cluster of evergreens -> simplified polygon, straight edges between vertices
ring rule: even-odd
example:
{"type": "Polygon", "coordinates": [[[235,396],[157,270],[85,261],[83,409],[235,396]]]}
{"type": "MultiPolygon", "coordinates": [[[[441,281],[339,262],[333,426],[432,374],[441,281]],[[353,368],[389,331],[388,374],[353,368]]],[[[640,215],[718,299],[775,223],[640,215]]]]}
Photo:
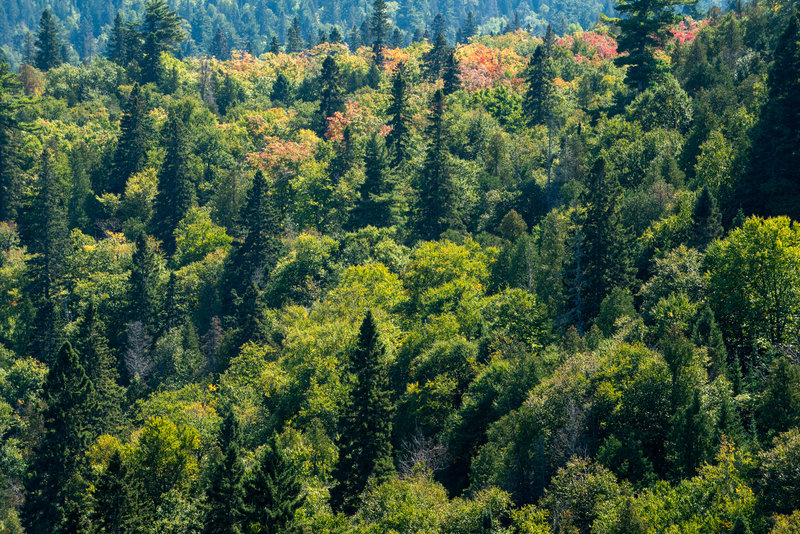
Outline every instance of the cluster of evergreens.
{"type": "Polygon", "coordinates": [[[30,58],[17,69],[0,65],[0,532],[61,533],[441,532],[446,533],[800,533],[800,273],[800,72],[800,15],[788,1],[755,2],[684,19],[675,0],[619,0],[617,18],[560,37],[549,27],[538,38],[522,29],[453,46],[446,26],[406,48],[392,46],[389,3],[375,0],[367,18],[371,38],[361,47],[331,41],[300,51],[175,59],[187,35],[181,17],[161,0],[150,0],[140,25],[117,18],[106,53],[79,66],[65,62],[56,20],[45,10],[30,58]]]}

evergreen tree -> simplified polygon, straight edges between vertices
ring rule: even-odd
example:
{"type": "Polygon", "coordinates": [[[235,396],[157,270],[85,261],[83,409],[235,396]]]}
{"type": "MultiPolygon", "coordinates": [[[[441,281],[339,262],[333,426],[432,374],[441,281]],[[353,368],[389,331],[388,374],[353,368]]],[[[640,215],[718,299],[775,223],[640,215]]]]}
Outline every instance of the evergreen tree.
{"type": "Polygon", "coordinates": [[[275,81],[273,84],[270,99],[285,106],[290,106],[293,101],[291,83],[288,78],[283,72],[279,72],[276,77],[275,81]]]}
{"type": "Polygon", "coordinates": [[[555,70],[552,58],[548,53],[548,46],[544,45],[537,47],[532,56],[526,74],[526,90],[522,106],[527,119],[528,125],[532,128],[538,125],[546,125],[548,134],[547,163],[547,194],[549,203],[551,195],[552,145],[554,123],[555,90],[553,84],[555,76],[555,70]]]}
{"type": "Polygon", "coordinates": [[[159,280],[160,264],[155,243],[142,231],[136,239],[136,250],[133,254],[131,272],[128,289],[128,322],[141,322],[146,328],[148,334],[152,336],[157,332],[158,326],[157,322],[161,303],[159,280]]]}
{"type": "Polygon", "coordinates": [[[440,77],[447,63],[450,49],[442,32],[436,32],[433,48],[426,53],[423,58],[425,75],[431,80],[434,81],[440,77]]]}
{"type": "Polygon", "coordinates": [[[88,378],[94,385],[97,395],[97,410],[94,415],[93,428],[99,433],[113,432],[123,421],[122,409],[124,397],[124,389],[118,385],[119,374],[117,367],[117,362],[109,346],[105,331],[105,326],[99,316],[94,304],[90,303],[80,321],[76,337],[75,347],[81,357],[83,366],[88,378]]]}
{"type": "Polygon", "coordinates": [[[478,29],[476,20],[473,11],[469,10],[463,26],[461,31],[461,35],[463,42],[467,43],[471,37],[474,37],[477,33],[478,29]]]}
{"type": "Polygon", "coordinates": [[[334,26],[331,30],[329,36],[329,42],[333,44],[340,44],[344,41],[341,33],[338,27],[334,26]]]}
{"type": "Polygon", "coordinates": [[[377,135],[373,135],[367,142],[365,160],[365,179],[360,188],[360,200],[351,213],[350,218],[350,227],[355,229],[370,225],[377,227],[386,227],[392,225],[392,213],[391,209],[392,199],[390,187],[388,180],[388,159],[383,141],[377,135]]]}
{"type": "Polygon", "coordinates": [[[618,49],[622,52],[628,52],[615,59],[617,66],[629,66],[626,75],[626,82],[640,93],[657,80],[657,74],[660,68],[655,53],[656,49],[661,46],[666,35],[666,30],[679,21],[680,17],[674,8],[680,5],[694,5],[698,0],[616,0],[616,11],[621,14],[620,18],[611,20],[621,29],[618,39],[618,49]]]}
{"type": "Polygon", "coordinates": [[[693,329],[693,333],[692,337],[695,344],[706,347],[714,375],[723,375],[732,378],[728,371],[728,356],[721,332],[715,319],[713,312],[710,307],[706,306],[700,313],[699,317],[693,329]]]}
{"type": "Polygon", "coordinates": [[[219,440],[221,452],[217,454],[211,469],[209,486],[206,492],[205,516],[203,534],[239,534],[244,532],[245,507],[244,500],[244,466],[241,459],[240,446],[239,423],[231,408],[227,406],[221,428],[219,440]]]}
{"type": "Polygon", "coordinates": [[[384,348],[380,340],[375,321],[370,310],[366,315],[361,325],[357,346],[349,361],[349,369],[354,375],[354,381],[347,405],[342,413],[339,432],[339,459],[333,474],[336,483],[331,490],[331,504],[334,510],[352,514],[356,507],[361,494],[371,479],[380,482],[393,471],[391,433],[393,408],[386,364],[384,360],[384,348]]]}
{"type": "Polygon", "coordinates": [[[231,51],[227,37],[220,27],[217,28],[211,42],[209,54],[219,60],[224,61],[230,59],[231,51]]]}
{"type": "Polygon", "coordinates": [[[701,251],[705,251],[706,248],[712,241],[723,236],[723,228],[721,222],[721,215],[716,200],[710,192],[707,187],[704,187],[699,194],[695,204],[692,216],[692,234],[689,245],[701,251]]]}
{"type": "Polygon", "coordinates": [[[447,56],[442,76],[443,80],[443,91],[445,95],[449,95],[457,91],[461,87],[460,70],[458,63],[455,57],[455,50],[452,48],[447,56]]]}
{"type": "Polygon", "coordinates": [[[247,524],[252,532],[263,532],[267,534],[279,534],[290,531],[296,510],[301,507],[305,499],[297,466],[283,453],[274,436],[268,442],[245,484],[245,498],[247,509],[247,524]]]}
{"type": "Polygon", "coordinates": [[[702,404],[699,391],[695,389],[690,404],[680,409],[676,415],[671,432],[671,439],[668,448],[671,462],[676,478],[684,478],[693,476],[700,465],[708,459],[711,449],[712,428],[710,419],[702,404]]]}
{"type": "Polygon", "coordinates": [[[774,60],[768,76],[768,94],[758,123],[753,129],[753,137],[749,169],[739,191],[740,201],[746,213],[755,213],[763,215],[786,215],[795,220],[800,219],[800,172],[800,110],[797,105],[800,98],[800,84],[797,80],[800,76],[800,12],[795,10],[778,42],[774,55],[774,60]]]}
{"type": "Polygon", "coordinates": [[[60,344],[63,319],[59,309],[57,295],[64,269],[64,265],[69,244],[69,232],[67,226],[64,190],[56,175],[54,167],[55,156],[51,148],[45,148],[42,155],[41,171],[38,178],[38,189],[31,205],[24,216],[23,236],[30,252],[34,254],[31,263],[32,280],[29,289],[36,311],[30,343],[31,354],[46,361],[55,354],[60,344]]]}
{"type": "Polygon", "coordinates": [[[408,85],[406,65],[401,62],[397,67],[392,81],[391,102],[387,110],[387,114],[390,118],[388,124],[392,128],[386,138],[387,144],[392,153],[392,166],[396,167],[407,161],[410,156],[409,152],[411,147],[411,133],[410,128],[412,119],[410,107],[408,101],[408,85]]]}
{"type": "Polygon", "coordinates": [[[43,434],[41,441],[36,449],[33,462],[25,485],[26,497],[22,510],[22,516],[27,532],[34,534],[49,534],[69,531],[62,528],[68,501],[75,498],[71,491],[75,486],[74,477],[80,477],[85,467],[85,452],[95,435],[91,425],[96,407],[96,393],[81,364],[80,359],[69,343],[64,343],[49,371],[44,391],[46,405],[43,434]]]}
{"type": "Polygon", "coordinates": [[[353,131],[351,125],[347,124],[344,128],[342,138],[337,144],[336,149],[336,154],[329,165],[329,172],[332,184],[336,185],[358,162],[357,142],[353,137],[353,131]]]}
{"type": "Polygon", "coordinates": [[[294,53],[302,51],[304,47],[302,37],[302,32],[298,18],[294,17],[292,24],[287,33],[286,53],[294,53]]]}
{"type": "Polygon", "coordinates": [[[370,26],[371,34],[373,39],[372,44],[374,63],[379,67],[383,66],[385,60],[384,53],[384,49],[387,44],[387,37],[390,27],[385,0],[374,0],[373,7],[373,11],[370,18],[370,26]]]}
{"type": "Polygon", "coordinates": [[[418,178],[415,217],[417,234],[420,239],[427,240],[438,239],[442,232],[458,224],[455,207],[456,193],[451,174],[448,156],[447,140],[449,133],[444,118],[444,93],[439,89],[434,95],[430,123],[427,133],[429,142],[424,163],[418,178]]]}
{"type": "Polygon", "coordinates": [[[129,177],[143,170],[147,161],[147,152],[153,132],[153,122],[149,115],[149,111],[146,97],[138,84],[134,84],[123,111],[120,121],[120,132],[112,165],[112,177],[109,188],[112,193],[121,194],[124,190],[129,177]]]}
{"type": "Polygon", "coordinates": [[[96,532],[111,534],[120,534],[141,531],[141,526],[137,520],[140,516],[145,515],[139,507],[141,503],[137,502],[135,490],[132,486],[127,469],[119,450],[115,450],[111,456],[107,467],[98,478],[95,484],[95,501],[91,516],[92,522],[95,526],[96,532]]]}
{"type": "Polygon", "coordinates": [[[187,103],[183,103],[170,110],[164,134],[166,154],[164,163],[159,174],[153,222],[154,234],[163,242],[165,252],[170,255],[174,253],[175,247],[174,231],[195,201],[195,187],[189,166],[191,136],[189,127],[192,113],[192,106],[187,103]]]}
{"type": "Polygon", "coordinates": [[[322,66],[322,71],[320,77],[320,99],[318,116],[317,121],[317,131],[318,135],[323,136],[327,132],[328,126],[327,119],[336,113],[344,110],[344,96],[340,78],[339,68],[334,57],[330,55],[324,59],[322,66]]]}
{"type": "Polygon", "coordinates": [[[233,315],[237,300],[243,297],[247,289],[254,283],[262,289],[270,273],[278,260],[282,245],[280,238],[282,232],[280,210],[263,173],[257,171],[247,201],[240,215],[244,235],[242,239],[235,242],[226,262],[222,299],[224,315],[233,315]]]}
{"type": "Polygon", "coordinates": [[[599,310],[599,305],[612,288],[630,288],[632,280],[632,275],[627,233],[623,226],[619,210],[619,186],[617,180],[606,172],[606,159],[601,155],[596,162],[590,174],[590,180],[586,194],[586,213],[582,231],[584,236],[583,249],[585,255],[583,261],[585,292],[583,298],[585,318],[595,318],[599,310]]]}
{"type": "Polygon", "coordinates": [[[161,81],[162,71],[161,54],[174,52],[177,46],[185,37],[181,27],[182,23],[180,18],[176,12],[170,9],[165,0],[148,0],[145,6],[145,14],[142,26],[143,43],[142,50],[143,54],[141,75],[143,83],[157,83],[161,81]]]}
{"type": "Polygon", "coordinates": [[[22,193],[21,172],[19,168],[18,148],[18,134],[24,127],[17,118],[17,113],[28,102],[20,94],[21,85],[11,70],[7,62],[0,62],[0,220],[15,219],[22,193]]]}
{"type": "Polygon", "coordinates": [[[277,36],[273,36],[270,43],[270,52],[276,55],[280,54],[281,50],[279,41],[278,40],[277,36]]]}
{"type": "Polygon", "coordinates": [[[128,57],[127,44],[127,28],[119,11],[118,11],[115,17],[112,28],[109,34],[106,57],[111,61],[124,66],[128,57]]]}
{"type": "Polygon", "coordinates": [[[49,10],[45,9],[42,13],[39,24],[39,31],[36,43],[37,51],[35,57],[35,66],[41,70],[46,71],[59,66],[63,63],[62,48],[62,44],[59,36],[59,32],[54,19],[49,10]]]}

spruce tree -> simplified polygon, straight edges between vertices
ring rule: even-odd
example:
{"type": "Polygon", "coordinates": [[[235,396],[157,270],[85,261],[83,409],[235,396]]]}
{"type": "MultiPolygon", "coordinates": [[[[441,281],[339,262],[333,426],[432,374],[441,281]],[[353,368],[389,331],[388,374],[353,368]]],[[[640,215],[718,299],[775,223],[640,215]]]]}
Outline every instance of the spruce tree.
{"type": "Polygon", "coordinates": [[[296,53],[302,51],[304,47],[302,37],[302,32],[298,18],[294,17],[292,24],[287,32],[286,53],[296,53]]]}
{"type": "Polygon", "coordinates": [[[365,160],[365,179],[360,188],[360,194],[358,203],[350,214],[350,227],[355,229],[370,225],[376,227],[384,227],[391,226],[392,220],[392,209],[391,185],[388,180],[388,160],[383,140],[374,134],[367,142],[365,160]]]}
{"type": "Polygon", "coordinates": [[[152,336],[157,333],[159,312],[161,305],[161,299],[159,279],[160,275],[160,264],[156,247],[151,238],[142,231],[136,241],[136,250],[133,255],[132,260],[131,274],[129,280],[127,299],[128,305],[128,322],[141,322],[145,327],[148,334],[152,336]]]}
{"type": "Polygon", "coordinates": [[[656,80],[659,67],[655,54],[656,49],[662,45],[668,29],[681,20],[674,7],[681,5],[690,6],[696,4],[698,0],[616,0],[616,11],[621,14],[620,18],[611,20],[621,29],[618,39],[618,50],[628,53],[619,56],[614,62],[619,66],[628,66],[625,81],[640,93],[656,80]]]}
{"type": "Polygon", "coordinates": [[[538,125],[546,125],[548,134],[547,159],[546,163],[547,173],[547,193],[549,202],[551,194],[552,146],[553,132],[555,126],[554,121],[555,90],[553,84],[555,73],[553,61],[548,52],[548,46],[544,45],[537,47],[532,56],[526,72],[526,90],[522,106],[527,119],[528,126],[532,128],[538,125]]]}
{"type": "Polygon", "coordinates": [[[92,522],[98,532],[110,534],[121,534],[140,531],[142,526],[138,524],[137,518],[143,514],[136,499],[136,492],[130,479],[127,468],[119,450],[115,450],[110,457],[107,467],[99,476],[95,485],[95,501],[91,516],[92,522]]]}
{"type": "Polygon", "coordinates": [[[266,534],[279,534],[290,531],[293,524],[296,510],[301,507],[305,499],[300,478],[300,474],[295,464],[286,456],[273,435],[264,448],[258,462],[245,482],[245,500],[247,512],[247,525],[252,532],[262,532],[266,534]]]}
{"type": "Polygon", "coordinates": [[[390,118],[388,124],[392,128],[386,138],[387,145],[392,154],[392,166],[396,167],[409,160],[412,139],[410,128],[412,119],[410,107],[408,101],[408,85],[406,64],[402,63],[397,66],[392,82],[391,101],[387,110],[387,114],[390,118]]]}
{"type": "Polygon", "coordinates": [[[234,314],[237,300],[243,297],[247,289],[254,283],[263,288],[270,273],[278,261],[282,245],[280,238],[282,232],[280,210],[276,203],[275,194],[270,191],[270,187],[263,172],[257,171],[245,205],[240,215],[243,237],[235,241],[226,261],[222,296],[223,314],[229,316],[234,314]]]}
{"type": "Polygon", "coordinates": [[[11,70],[7,62],[0,62],[0,220],[15,219],[22,194],[22,184],[18,153],[18,136],[23,127],[17,117],[17,112],[28,102],[20,95],[21,85],[17,78],[11,70]]]}
{"type": "Polygon", "coordinates": [[[217,26],[217,28],[211,42],[209,54],[219,60],[224,61],[230,59],[231,53],[230,44],[229,46],[228,40],[221,28],[217,26]]]}
{"type": "Polygon", "coordinates": [[[86,467],[85,452],[96,434],[92,426],[94,413],[97,408],[95,390],[80,362],[80,358],[69,343],[64,343],[51,367],[44,388],[44,398],[46,406],[43,419],[43,436],[35,451],[33,462],[25,484],[26,496],[22,511],[22,518],[27,532],[34,534],[49,534],[60,532],[68,501],[76,497],[70,490],[75,488],[75,477],[79,478],[86,467]]]}
{"type": "Polygon", "coordinates": [[[457,61],[455,57],[455,50],[451,49],[447,57],[442,76],[443,80],[443,91],[445,95],[449,95],[461,88],[460,69],[457,61]]]}
{"type": "Polygon", "coordinates": [[[281,50],[279,41],[278,40],[277,36],[273,36],[270,42],[270,51],[271,53],[276,55],[280,54],[281,50]]]}
{"type": "Polygon", "coordinates": [[[335,44],[340,44],[344,41],[341,33],[338,27],[334,26],[331,30],[328,39],[330,43],[335,44]]]}
{"type": "Polygon", "coordinates": [[[323,136],[327,132],[328,126],[328,118],[333,116],[337,112],[344,111],[344,95],[341,83],[339,68],[334,57],[330,55],[324,59],[322,66],[322,71],[320,77],[320,100],[317,121],[317,131],[318,135],[323,136]]]}
{"type": "Polygon", "coordinates": [[[120,121],[120,131],[112,165],[112,176],[109,189],[111,193],[120,194],[124,191],[127,182],[130,177],[144,169],[147,159],[147,153],[153,133],[153,122],[149,115],[149,109],[146,97],[138,83],[134,85],[126,102],[120,121]]]}
{"type": "Polygon", "coordinates": [[[144,41],[142,47],[142,66],[141,74],[143,83],[157,83],[161,81],[162,73],[161,54],[174,52],[177,46],[185,37],[181,27],[182,23],[180,18],[176,12],[170,9],[165,0],[148,0],[145,6],[145,14],[142,26],[142,33],[144,41]]]}
{"type": "Polygon", "coordinates": [[[692,339],[696,345],[706,347],[712,368],[712,375],[721,375],[733,378],[728,369],[728,356],[721,332],[715,319],[713,312],[710,307],[706,306],[700,313],[693,329],[692,339]]]}
{"type": "Polygon", "coordinates": [[[425,74],[432,82],[440,77],[446,65],[450,51],[450,47],[448,46],[444,36],[441,32],[436,32],[433,48],[427,52],[423,58],[425,74]]]}
{"type": "Polygon", "coordinates": [[[111,61],[120,65],[125,65],[128,57],[127,46],[127,28],[119,11],[117,11],[111,31],[109,33],[106,57],[111,61]]]}
{"type": "Polygon", "coordinates": [[[702,404],[699,390],[695,389],[690,403],[679,410],[674,419],[670,442],[668,447],[670,464],[672,464],[674,476],[679,479],[693,476],[700,465],[709,458],[711,451],[712,428],[710,419],[702,404]]]}
{"type": "Polygon", "coordinates": [[[477,22],[474,15],[473,11],[469,10],[462,29],[462,36],[463,42],[467,43],[471,37],[474,37],[477,33],[477,22]]]}
{"type": "Polygon", "coordinates": [[[417,197],[414,216],[416,231],[419,238],[425,240],[438,239],[442,232],[458,224],[457,214],[455,209],[456,193],[449,164],[447,143],[448,131],[444,118],[444,93],[439,89],[434,95],[433,99],[430,123],[427,133],[429,142],[424,163],[417,180],[417,197]]]}
{"type": "Polygon", "coordinates": [[[59,32],[54,19],[49,10],[45,9],[42,13],[39,24],[39,31],[36,42],[37,51],[35,57],[35,66],[42,71],[46,71],[59,66],[63,63],[62,50],[62,44],[59,36],[59,32]]]}
{"type": "Polygon", "coordinates": [[[370,480],[381,482],[393,471],[391,435],[393,409],[386,365],[384,358],[384,350],[371,310],[366,315],[361,325],[357,345],[348,362],[349,370],[355,377],[348,401],[342,412],[339,427],[339,459],[333,474],[336,483],[331,490],[331,504],[334,510],[350,514],[356,509],[361,494],[370,480]]]}
{"type": "Polygon", "coordinates": [[[245,507],[244,500],[244,466],[241,458],[239,424],[237,419],[231,408],[227,406],[220,432],[219,440],[220,450],[211,467],[209,486],[206,492],[204,534],[240,534],[244,532],[245,507]]]}
{"type": "Polygon", "coordinates": [[[692,233],[689,245],[703,252],[711,242],[723,236],[723,228],[721,222],[721,215],[716,200],[710,192],[707,187],[703,187],[695,203],[692,216],[692,233]]]}
{"type": "Polygon", "coordinates": [[[373,11],[370,18],[370,29],[373,40],[372,44],[374,64],[381,68],[385,62],[384,49],[387,44],[387,36],[390,28],[385,0],[374,0],[373,7],[373,11]]]}
{"type": "Polygon", "coordinates": [[[582,229],[584,238],[583,247],[584,256],[583,263],[585,291],[583,299],[585,318],[595,318],[599,310],[600,303],[613,288],[629,288],[632,283],[632,268],[628,251],[629,243],[627,232],[623,225],[619,209],[620,188],[616,179],[607,172],[605,158],[600,156],[592,169],[585,199],[586,207],[585,221],[582,229]]]}
{"type": "Polygon", "coordinates": [[[189,125],[192,112],[191,106],[185,103],[177,106],[170,110],[165,130],[165,142],[166,156],[159,174],[153,222],[154,235],[162,241],[166,253],[172,255],[175,250],[174,230],[195,202],[195,186],[190,171],[189,164],[191,137],[189,125]]]}
{"type": "Polygon", "coordinates": [[[284,73],[280,72],[277,75],[271,91],[270,98],[273,103],[279,103],[285,106],[290,106],[293,101],[291,83],[288,78],[284,73]]]}

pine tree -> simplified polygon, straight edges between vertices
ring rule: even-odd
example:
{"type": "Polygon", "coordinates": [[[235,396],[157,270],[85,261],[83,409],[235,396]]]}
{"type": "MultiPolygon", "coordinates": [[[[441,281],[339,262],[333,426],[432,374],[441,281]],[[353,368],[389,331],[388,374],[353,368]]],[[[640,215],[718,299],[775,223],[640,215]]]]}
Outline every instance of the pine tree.
{"type": "Polygon", "coordinates": [[[632,273],[628,250],[629,242],[626,230],[624,229],[619,211],[619,186],[617,180],[607,174],[605,157],[600,156],[591,171],[586,197],[587,208],[583,230],[584,237],[583,250],[585,254],[583,263],[585,288],[584,295],[585,318],[595,318],[599,310],[599,305],[612,288],[630,288],[632,281],[632,273]]]}
{"type": "Polygon", "coordinates": [[[165,252],[170,255],[174,253],[175,247],[174,231],[195,201],[195,187],[189,167],[191,135],[189,126],[192,109],[189,104],[182,104],[170,110],[165,130],[165,144],[166,154],[164,163],[159,174],[153,222],[154,234],[163,242],[165,252]]]}
{"type": "Polygon", "coordinates": [[[96,407],[96,393],[81,364],[80,359],[69,343],[64,343],[50,369],[44,388],[44,399],[47,407],[44,414],[44,431],[41,441],[36,449],[33,462],[25,485],[26,497],[22,510],[22,518],[27,532],[34,534],[48,534],[61,531],[67,501],[75,497],[70,490],[76,484],[70,480],[80,476],[85,467],[85,452],[95,435],[91,425],[96,407]]]}
{"type": "Polygon", "coordinates": [[[355,510],[361,494],[371,479],[380,482],[393,471],[392,458],[391,431],[393,410],[388,375],[384,358],[384,348],[380,340],[375,321],[371,311],[367,313],[361,325],[357,346],[349,361],[349,369],[354,375],[354,381],[348,402],[341,416],[339,432],[339,459],[333,474],[336,483],[331,490],[331,504],[334,510],[350,514],[355,510]]]}
{"type": "Polygon", "coordinates": [[[112,177],[109,188],[112,193],[121,194],[124,190],[129,177],[143,170],[147,161],[147,153],[153,133],[153,122],[149,115],[147,100],[139,84],[134,84],[123,111],[120,121],[120,132],[112,165],[112,177]]]}
{"type": "Polygon", "coordinates": [[[458,62],[455,57],[455,50],[451,49],[447,56],[442,75],[443,83],[443,91],[445,95],[449,95],[457,91],[461,87],[460,70],[458,62]]]}
{"type": "Polygon", "coordinates": [[[442,232],[458,224],[458,217],[455,209],[456,193],[451,174],[448,158],[447,138],[449,134],[444,118],[444,93],[439,89],[434,95],[430,123],[427,133],[429,142],[424,163],[417,181],[417,199],[415,209],[415,219],[417,235],[420,239],[427,240],[438,239],[442,232]]]}
{"type": "Polygon", "coordinates": [[[360,188],[360,200],[351,213],[350,218],[350,227],[355,229],[370,225],[376,227],[387,227],[392,225],[392,215],[391,206],[392,200],[390,186],[388,179],[388,159],[383,141],[377,135],[373,135],[367,142],[365,160],[365,179],[360,188]]]}
{"type": "Polygon", "coordinates": [[[392,167],[399,166],[408,160],[410,156],[409,152],[411,147],[411,133],[410,128],[412,119],[410,107],[408,101],[408,85],[406,65],[402,63],[397,66],[392,82],[391,101],[386,113],[390,117],[388,125],[392,128],[386,138],[388,147],[392,153],[392,167]]]}
{"type": "Polygon", "coordinates": [[[217,28],[211,42],[209,54],[219,60],[224,61],[230,59],[231,51],[227,38],[221,28],[217,26],[217,28]]]}
{"type": "Polygon", "coordinates": [[[145,14],[142,26],[142,33],[144,40],[142,48],[143,53],[141,74],[143,83],[157,83],[161,81],[162,71],[161,54],[174,52],[176,47],[185,37],[181,25],[181,20],[177,13],[169,8],[165,0],[148,0],[145,6],[145,14]]]}
{"type": "Polygon", "coordinates": [[[161,299],[159,281],[160,264],[155,244],[143,231],[137,238],[135,251],[132,258],[132,264],[127,296],[128,304],[128,322],[141,322],[146,328],[147,333],[151,336],[156,334],[158,327],[158,321],[161,299]]]}
{"type": "Polygon", "coordinates": [[[45,9],[42,13],[39,24],[39,31],[36,43],[37,51],[35,57],[35,66],[41,70],[46,71],[59,66],[63,63],[62,50],[62,45],[59,35],[58,29],[49,9],[45,9]]]}
{"type": "Polygon", "coordinates": [[[377,66],[382,67],[385,61],[384,50],[387,44],[387,37],[390,27],[385,0],[374,0],[373,7],[373,11],[370,18],[370,29],[373,40],[372,45],[374,62],[377,66]]]}
{"type": "Polygon", "coordinates": [[[234,314],[236,301],[243,296],[253,282],[263,289],[270,272],[278,261],[282,245],[280,238],[282,232],[280,210],[263,173],[257,171],[245,205],[240,215],[244,235],[242,240],[235,241],[226,261],[222,300],[224,314],[228,316],[234,314]]]}
{"type": "Polygon", "coordinates": [[[122,409],[124,397],[124,390],[118,383],[119,373],[117,367],[117,362],[109,346],[105,331],[105,326],[100,318],[94,304],[90,303],[80,321],[76,338],[75,347],[82,360],[82,364],[89,380],[93,383],[97,394],[97,410],[94,415],[93,426],[99,433],[113,432],[123,421],[122,409]]]}
{"type": "Polygon", "coordinates": [[[69,242],[64,191],[56,175],[54,167],[55,156],[52,149],[48,147],[43,150],[41,169],[38,181],[38,189],[31,205],[24,216],[23,236],[30,252],[35,254],[31,261],[32,280],[29,289],[36,311],[30,349],[34,356],[47,361],[54,355],[60,345],[61,337],[60,327],[63,321],[58,304],[57,295],[63,273],[69,242]]]}
{"type": "Polygon", "coordinates": [[[721,222],[721,215],[716,200],[710,192],[707,187],[703,187],[695,203],[692,218],[692,234],[689,245],[703,252],[711,242],[723,236],[723,228],[721,222]]]}
{"type": "Polygon", "coordinates": [[[290,106],[293,101],[291,83],[285,73],[279,72],[276,77],[275,81],[273,84],[270,99],[285,106],[290,106]]]}
{"type": "Polygon", "coordinates": [[[548,46],[544,45],[537,47],[532,56],[526,74],[526,91],[522,106],[527,119],[528,125],[532,128],[538,125],[546,125],[548,134],[547,163],[547,194],[549,203],[551,195],[552,146],[553,132],[555,126],[554,121],[555,90],[553,84],[555,76],[555,70],[552,58],[548,53],[548,46]]]}
{"type": "Polygon", "coordinates": [[[334,57],[330,55],[323,61],[320,79],[321,88],[320,91],[320,101],[317,122],[317,131],[318,135],[322,136],[327,132],[328,126],[327,118],[331,117],[336,113],[344,110],[344,96],[340,78],[339,68],[334,57]]]}
{"type": "Polygon", "coordinates": [[[679,21],[680,17],[674,8],[680,5],[694,5],[698,0],[616,0],[616,11],[621,14],[620,18],[610,20],[619,26],[618,50],[628,53],[618,57],[614,62],[619,66],[629,66],[626,75],[626,82],[640,93],[656,80],[656,76],[659,70],[658,60],[654,54],[656,49],[661,46],[667,29],[679,21]]]}
{"type": "Polygon", "coordinates": [[[305,499],[297,467],[281,450],[274,435],[268,442],[245,484],[245,499],[247,510],[247,524],[252,532],[263,532],[267,534],[279,534],[290,531],[296,510],[301,507],[305,499]]]}
{"type": "Polygon", "coordinates": [[[18,135],[24,127],[17,118],[17,113],[27,102],[20,94],[21,85],[11,70],[7,62],[0,62],[0,220],[15,219],[22,194],[21,172],[19,168],[19,160],[17,151],[18,135]]]}
{"type": "Polygon", "coordinates": [[[231,408],[227,406],[221,428],[219,440],[221,452],[217,455],[211,468],[210,481],[206,494],[204,529],[204,534],[239,534],[244,532],[245,505],[244,500],[244,466],[241,458],[239,424],[237,419],[231,408]]]}

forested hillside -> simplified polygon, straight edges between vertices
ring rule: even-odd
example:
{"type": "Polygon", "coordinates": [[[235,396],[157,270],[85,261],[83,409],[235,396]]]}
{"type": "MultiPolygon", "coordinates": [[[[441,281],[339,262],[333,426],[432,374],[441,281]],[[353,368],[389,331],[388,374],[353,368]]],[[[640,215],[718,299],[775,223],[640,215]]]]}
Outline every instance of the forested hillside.
{"type": "MultiPolygon", "coordinates": [[[[512,31],[454,41],[457,24],[446,17],[433,36],[397,48],[391,40],[396,6],[377,0],[367,10],[368,42],[281,43],[257,24],[249,31],[270,41],[259,55],[237,50],[221,35],[215,54],[179,58],[201,26],[159,0],[150,0],[140,16],[125,7],[104,48],[80,65],[65,61],[67,2],[40,13],[29,56],[18,68],[0,62],[0,532],[7,533],[627,533],[800,533],[800,97],[800,15],[790,2],[755,2],[690,17],[679,13],[699,9],[667,0],[619,0],[617,14],[585,31],[512,31]]],[[[116,17],[116,6],[87,4],[99,27],[116,17]]],[[[192,7],[192,16],[224,21],[192,7]]]]}

